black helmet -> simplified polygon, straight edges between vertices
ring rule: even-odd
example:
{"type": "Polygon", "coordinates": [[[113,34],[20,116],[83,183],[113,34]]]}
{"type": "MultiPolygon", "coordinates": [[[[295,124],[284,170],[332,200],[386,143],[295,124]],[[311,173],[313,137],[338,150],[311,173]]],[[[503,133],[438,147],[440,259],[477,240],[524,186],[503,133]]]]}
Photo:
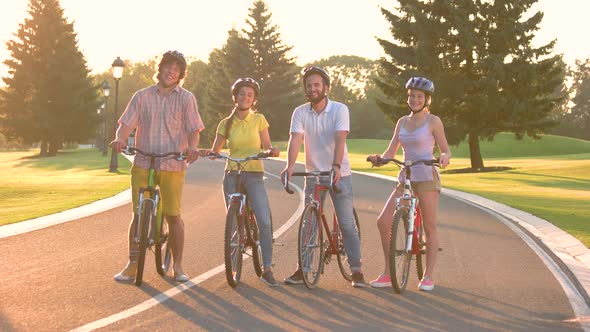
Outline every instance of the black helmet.
{"type": "Polygon", "coordinates": [[[252,87],[255,91],[255,93],[256,97],[257,97],[260,91],[260,87],[257,81],[252,78],[247,77],[245,78],[239,78],[235,81],[231,87],[231,90],[232,96],[236,96],[238,89],[243,86],[248,86],[252,87]]]}
{"type": "Polygon", "coordinates": [[[305,84],[307,77],[313,74],[318,74],[323,78],[325,85],[330,86],[330,77],[327,71],[324,69],[320,67],[314,66],[309,66],[304,68],[301,72],[303,84],[305,88],[305,84]]]}
{"type": "Polygon", "coordinates": [[[408,81],[405,86],[406,89],[413,89],[417,90],[422,91],[428,95],[433,95],[435,91],[434,85],[433,82],[426,78],[422,77],[413,77],[408,80],[408,81]]]}
{"type": "Polygon", "coordinates": [[[179,77],[180,79],[184,78],[184,77],[186,73],[187,63],[185,56],[181,53],[175,50],[171,50],[166,52],[165,52],[162,57],[160,63],[158,67],[159,72],[161,72],[163,66],[170,63],[175,62],[179,64],[181,72],[179,77]]]}

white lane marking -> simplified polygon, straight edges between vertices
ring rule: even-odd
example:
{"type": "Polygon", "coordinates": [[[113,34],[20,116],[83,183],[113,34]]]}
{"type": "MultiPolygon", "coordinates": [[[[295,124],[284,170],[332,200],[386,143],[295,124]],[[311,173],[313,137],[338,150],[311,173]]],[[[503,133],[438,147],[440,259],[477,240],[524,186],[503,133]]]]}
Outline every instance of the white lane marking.
{"type": "MultiPolygon", "coordinates": [[[[163,303],[173,297],[224,271],[226,266],[220,265],[186,282],[157,295],[137,305],[126,310],[98,320],[77,328],[70,331],[74,332],[92,331],[109,325],[147,310],[155,306],[163,303]]],[[[297,209],[290,219],[277,230],[273,235],[277,239],[299,220],[304,208],[304,197],[303,190],[299,187],[293,184],[292,188],[296,190],[299,195],[300,203],[297,209]]],[[[265,174],[280,180],[279,176],[269,173],[265,174]]]]}

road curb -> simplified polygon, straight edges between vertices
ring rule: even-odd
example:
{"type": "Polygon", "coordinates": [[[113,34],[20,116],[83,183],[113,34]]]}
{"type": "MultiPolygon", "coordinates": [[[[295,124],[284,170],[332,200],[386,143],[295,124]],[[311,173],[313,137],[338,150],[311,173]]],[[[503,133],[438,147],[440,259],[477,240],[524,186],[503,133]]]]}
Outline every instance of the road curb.
{"type": "MultiPolygon", "coordinates": [[[[559,267],[590,309],[590,249],[568,233],[547,221],[531,214],[485,198],[477,195],[450,189],[443,188],[441,193],[462,200],[494,212],[503,217],[521,230],[543,250],[559,267]]],[[[397,177],[356,171],[354,173],[370,176],[392,181],[397,181],[397,177]]]]}

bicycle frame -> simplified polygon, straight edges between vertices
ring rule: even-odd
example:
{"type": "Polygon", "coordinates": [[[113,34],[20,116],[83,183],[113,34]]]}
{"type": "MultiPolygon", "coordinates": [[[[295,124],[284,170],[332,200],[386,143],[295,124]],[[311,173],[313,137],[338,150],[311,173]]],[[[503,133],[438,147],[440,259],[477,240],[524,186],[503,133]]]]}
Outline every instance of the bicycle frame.
{"type": "Polygon", "coordinates": [[[407,241],[406,252],[413,251],[414,254],[418,248],[418,234],[416,234],[415,229],[416,223],[419,227],[421,224],[421,216],[419,208],[419,198],[414,195],[411,187],[411,183],[410,179],[411,175],[411,167],[405,167],[405,174],[404,191],[402,197],[396,197],[396,211],[402,208],[408,208],[408,204],[403,204],[403,202],[409,202],[409,209],[408,214],[409,214],[408,237],[407,241]]]}
{"type": "MultiPolygon", "coordinates": [[[[340,271],[346,280],[352,281],[352,273],[349,269],[349,265],[346,264],[348,256],[344,248],[338,217],[335,210],[333,216],[333,225],[331,231],[325,214],[322,196],[331,189],[336,193],[340,192],[334,184],[334,170],[329,171],[295,172],[291,176],[316,177],[313,189],[313,194],[308,195],[309,200],[306,205],[300,220],[298,256],[300,268],[309,270],[302,277],[307,288],[314,288],[319,279],[319,275],[323,274],[325,265],[329,264],[332,256],[336,255],[340,271]],[[318,228],[310,227],[306,227],[306,216],[311,217],[316,216],[317,220],[311,224],[316,224],[318,228]],[[317,255],[312,252],[314,249],[308,250],[308,248],[316,248],[320,246],[319,254],[319,258],[316,262],[312,262],[309,257],[317,255]],[[330,185],[322,184],[320,180],[321,176],[330,176],[330,185]],[[307,266],[304,262],[304,259],[311,263],[307,266]],[[324,232],[326,232],[327,242],[324,238],[324,232]],[[303,238],[306,243],[302,245],[303,238]],[[310,233],[317,231],[317,234],[310,233]],[[313,213],[313,215],[308,215],[308,213],[313,213]]],[[[289,188],[289,177],[287,173],[283,173],[282,180],[286,191],[291,195],[295,192],[289,188]]],[[[360,240],[360,226],[356,212],[352,206],[352,211],[354,219],[354,223],[358,231],[358,235],[360,240]]]]}
{"type": "MultiPolygon", "coordinates": [[[[325,230],[326,234],[330,234],[327,237],[329,244],[329,252],[332,256],[338,254],[338,242],[339,226],[335,211],[333,217],[333,226],[331,230],[328,223],[324,212],[324,208],[321,195],[328,192],[330,188],[329,186],[320,184],[319,176],[316,176],[314,188],[314,192],[313,197],[311,197],[310,203],[315,205],[317,208],[322,221],[323,226],[325,230]]],[[[325,257],[326,260],[329,257],[325,257]]]]}

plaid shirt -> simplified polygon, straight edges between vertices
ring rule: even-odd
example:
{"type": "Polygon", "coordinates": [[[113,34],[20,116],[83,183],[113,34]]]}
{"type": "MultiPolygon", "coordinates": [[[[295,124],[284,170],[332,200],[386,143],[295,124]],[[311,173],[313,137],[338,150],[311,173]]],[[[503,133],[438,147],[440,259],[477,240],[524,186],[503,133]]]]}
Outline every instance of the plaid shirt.
{"type": "MultiPolygon", "coordinates": [[[[171,152],[184,152],[188,146],[188,134],[205,129],[198,110],[196,99],[192,93],[178,85],[166,96],[158,92],[158,84],[153,86],[137,91],[132,98],[119,120],[120,123],[136,130],[135,139],[135,146],[144,151],[159,154],[171,152]]],[[[185,161],[179,161],[171,159],[161,161],[158,169],[169,171],[180,171],[186,169],[187,165],[185,161]]],[[[149,158],[136,154],[133,164],[143,169],[149,169],[149,158]]]]}

